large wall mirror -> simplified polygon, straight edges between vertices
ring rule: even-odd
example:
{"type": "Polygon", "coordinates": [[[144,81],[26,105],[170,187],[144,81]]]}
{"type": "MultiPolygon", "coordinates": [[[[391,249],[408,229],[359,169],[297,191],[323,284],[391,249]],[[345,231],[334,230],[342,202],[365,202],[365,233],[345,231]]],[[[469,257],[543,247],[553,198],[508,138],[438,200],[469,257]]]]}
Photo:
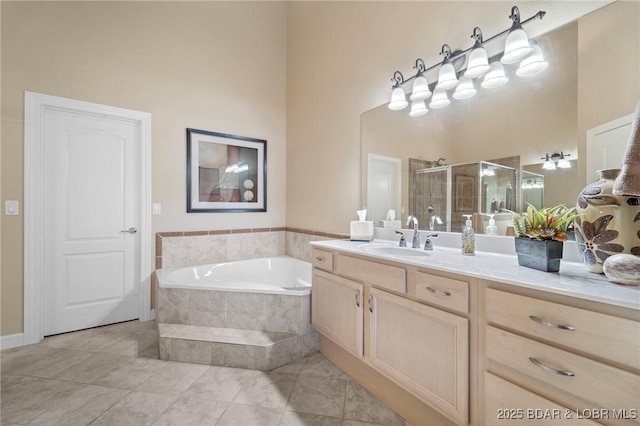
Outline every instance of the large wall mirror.
{"type": "MultiPolygon", "coordinates": [[[[543,51],[549,66],[544,72],[530,77],[515,76],[516,66],[505,67],[510,83],[495,89],[479,89],[475,97],[465,100],[454,100],[447,108],[434,110],[421,117],[409,117],[408,110],[392,111],[385,104],[361,114],[362,142],[363,206],[367,206],[369,219],[377,221],[385,219],[389,210],[395,210],[395,216],[404,222],[409,214],[417,216],[421,229],[459,232],[463,222],[462,214],[473,214],[476,231],[483,233],[492,216],[498,225],[499,235],[507,235],[510,216],[503,209],[519,210],[528,203],[539,206],[575,205],[576,198],[586,181],[586,172],[578,167],[577,160],[584,155],[578,141],[585,138],[584,132],[579,132],[579,90],[578,75],[581,64],[578,51],[579,23],[575,21],[535,38],[543,51]],[[542,168],[543,156],[564,153],[571,167],[546,170],[542,168]]],[[[637,52],[629,66],[637,67],[637,52]]]]}

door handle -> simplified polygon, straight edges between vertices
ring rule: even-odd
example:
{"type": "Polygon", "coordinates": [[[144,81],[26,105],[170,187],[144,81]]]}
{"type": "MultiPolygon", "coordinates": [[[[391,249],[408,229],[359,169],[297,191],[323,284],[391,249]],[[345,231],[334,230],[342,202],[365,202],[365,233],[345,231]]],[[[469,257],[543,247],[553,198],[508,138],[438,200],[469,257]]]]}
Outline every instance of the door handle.
{"type": "Polygon", "coordinates": [[[128,228],[130,229],[125,230],[121,230],[120,233],[126,233],[133,234],[137,233],[137,228],[133,227],[128,228]]]}

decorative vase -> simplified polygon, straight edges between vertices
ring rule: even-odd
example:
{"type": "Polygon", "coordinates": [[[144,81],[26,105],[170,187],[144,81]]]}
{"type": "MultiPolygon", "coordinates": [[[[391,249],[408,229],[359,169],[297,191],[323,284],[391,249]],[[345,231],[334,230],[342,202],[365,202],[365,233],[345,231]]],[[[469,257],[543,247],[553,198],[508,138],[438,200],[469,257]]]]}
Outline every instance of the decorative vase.
{"type": "Polygon", "coordinates": [[[515,244],[519,265],[547,272],[558,272],[563,250],[563,242],[552,240],[537,240],[525,237],[515,237],[515,244]]]}
{"type": "Polygon", "coordinates": [[[588,270],[595,273],[603,273],[603,262],[611,255],[622,253],[628,253],[640,256],[640,197],[620,196],[614,195],[612,191],[616,179],[620,173],[620,169],[607,169],[598,171],[600,178],[595,182],[587,186],[580,194],[577,201],[576,211],[580,216],[574,221],[576,238],[578,249],[588,270]]]}

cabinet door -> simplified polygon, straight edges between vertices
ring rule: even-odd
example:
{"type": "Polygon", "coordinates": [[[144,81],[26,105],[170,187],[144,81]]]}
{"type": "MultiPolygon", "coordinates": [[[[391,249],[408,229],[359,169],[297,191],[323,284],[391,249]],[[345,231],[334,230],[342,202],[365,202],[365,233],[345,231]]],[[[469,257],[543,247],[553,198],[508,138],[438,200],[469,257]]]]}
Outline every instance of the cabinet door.
{"type": "Polygon", "coordinates": [[[362,358],[363,352],[363,285],[325,272],[314,269],[312,288],[312,323],[316,330],[355,355],[362,358]]]}
{"type": "Polygon", "coordinates": [[[467,424],[469,420],[468,407],[468,368],[469,362],[468,319],[375,289],[371,289],[367,304],[368,311],[367,354],[370,363],[379,371],[440,411],[462,424],[467,424]]]}

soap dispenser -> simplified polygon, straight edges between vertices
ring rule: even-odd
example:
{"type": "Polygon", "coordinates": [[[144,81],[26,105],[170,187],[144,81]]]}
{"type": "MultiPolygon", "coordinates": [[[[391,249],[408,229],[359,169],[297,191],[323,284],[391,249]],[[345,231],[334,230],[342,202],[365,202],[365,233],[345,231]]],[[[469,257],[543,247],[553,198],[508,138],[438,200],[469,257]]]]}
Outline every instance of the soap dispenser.
{"type": "Polygon", "coordinates": [[[489,214],[490,219],[489,220],[489,224],[486,229],[486,234],[489,235],[497,236],[498,234],[498,230],[496,225],[495,224],[494,216],[496,216],[492,214],[489,214]]]}
{"type": "Polygon", "coordinates": [[[466,219],[465,225],[462,231],[462,254],[465,255],[471,255],[471,256],[475,254],[475,234],[472,225],[471,219],[472,215],[463,215],[466,219]]]}

